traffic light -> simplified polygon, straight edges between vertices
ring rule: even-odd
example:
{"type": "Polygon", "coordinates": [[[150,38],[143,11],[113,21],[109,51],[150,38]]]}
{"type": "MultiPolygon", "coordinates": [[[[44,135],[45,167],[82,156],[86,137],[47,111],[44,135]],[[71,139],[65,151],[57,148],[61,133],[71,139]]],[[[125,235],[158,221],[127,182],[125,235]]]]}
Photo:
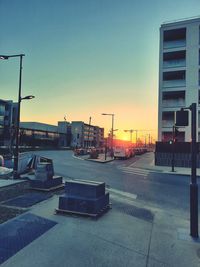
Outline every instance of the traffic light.
{"type": "Polygon", "coordinates": [[[173,144],[173,140],[169,140],[169,144],[172,145],[173,144]]]}
{"type": "Polygon", "coordinates": [[[179,132],[178,127],[175,127],[174,136],[175,138],[178,137],[179,132]]]}

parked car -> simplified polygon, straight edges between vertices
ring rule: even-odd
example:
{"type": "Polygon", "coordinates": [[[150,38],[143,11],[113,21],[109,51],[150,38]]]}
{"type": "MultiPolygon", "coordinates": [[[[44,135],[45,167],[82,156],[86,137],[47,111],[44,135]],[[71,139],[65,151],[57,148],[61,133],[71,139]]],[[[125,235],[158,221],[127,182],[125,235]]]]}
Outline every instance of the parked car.
{"type": "Polygon", "coordinates": [[[114,158],[128,159],[129,158],[132,156],[133,156],[133,152],[131,148],[127,148],[122,146],[117,146],[115,147],[114,148],[114,158]]]}

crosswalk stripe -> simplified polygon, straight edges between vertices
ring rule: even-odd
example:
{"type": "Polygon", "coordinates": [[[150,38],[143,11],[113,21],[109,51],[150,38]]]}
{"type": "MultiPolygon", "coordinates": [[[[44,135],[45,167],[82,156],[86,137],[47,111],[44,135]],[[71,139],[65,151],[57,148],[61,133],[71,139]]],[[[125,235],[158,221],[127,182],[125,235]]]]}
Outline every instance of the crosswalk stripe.
{"type": "Polygon", "coordinates": [[[132,171],[128,171],[127,169],[127,171],[125,170],[122,172],[126,173],[138,175],[144,176],[148,176],[148,174],[146,173],[141,173],[132,171]]]}
{"type": "Polygon", "coordinates": [[[126,169],[138,171],[148,172],[149,173],[154,172],[151,170],[149,170],[138,168],[126,166],[118,166],[119,169],[126,169]]]}
{"type": "Polygon", "coordinates": [[[134,174],[142,176],[147,177],[150,172],[146,170],[138,169],[127,167],[118,167],[118,170],[119,168],[122,172],[130,174],[134,174]]]}
{"type": "Polygon", "coordinates": [[[132,193],[125,192],[120,190],[114,189],[109,188],[108,190],[111,194],[112,193],[125,197],[127,197],[132,199],[136,199],[137,197],[137,195],[132,193]]]}
{"type": "Polygon", "coordinates": [[[124,170],[132,171],[142,173],[149,173],[149,171],[148,170],[138,169],[127,167],[119,167],[119,169],[124,170]]]}

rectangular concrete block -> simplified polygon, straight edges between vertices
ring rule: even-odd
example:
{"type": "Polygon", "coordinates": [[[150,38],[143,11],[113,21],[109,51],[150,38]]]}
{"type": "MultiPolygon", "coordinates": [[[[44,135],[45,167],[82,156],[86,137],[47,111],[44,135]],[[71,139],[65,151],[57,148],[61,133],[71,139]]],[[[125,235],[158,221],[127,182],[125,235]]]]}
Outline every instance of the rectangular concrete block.
{"type": "Polygon", "coordinates": [[[82,180],[76,181],[72,180],[74,181],[67,181],[65,184],[65,191],[68,196],[74,196],[86,198],[98,198],[104,195],[105,195],[105,184],[104,182],[86,181],[82,180]]]}
{"type": "Polygon", "coordinates": [[[30,184],[32,188],[36,188],[47,189],[58,186],[62,184],[62,178],[61,176],[57,176],[53,178],[48,180],[43,181],[39,180],[35,179],[37,180],[31,180],[30,184]]]}
{"type": "Polygon", "coordinates": [[[102,209],[106,208],[109,204],[109,193],[106,193],[106,194],[98,198],[94,199],[89,199],[81,197],[76,197],[65,195],[67,196],[61,196],[59,199],[59,209],[73,212],[77,212],[91,214],[98,214],[102,209]]]}
{"type": "Polygon", "coordinates": [[[52,179],[52,178],[54,174],[53,164],[48,162],[42,162],[38,164],[37,165],[37,169],[36,167],[35,173],[36,179],[43,181],[50,179],[52,179]]]}

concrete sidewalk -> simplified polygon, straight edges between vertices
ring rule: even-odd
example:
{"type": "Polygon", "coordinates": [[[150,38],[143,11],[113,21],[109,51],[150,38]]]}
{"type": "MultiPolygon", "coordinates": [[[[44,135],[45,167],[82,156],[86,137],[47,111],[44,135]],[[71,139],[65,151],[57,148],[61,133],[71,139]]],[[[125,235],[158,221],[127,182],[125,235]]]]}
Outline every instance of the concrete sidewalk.
{"type": "MultiPolygon", "coordinates": [[[[152,151],[141,156],[138,156],[138,160],[131,164],[132,167],[144,169],[151,170],[156,172],[160,172],[165,173],[179,175],[191,175],[191,168],[175,167],[174,168],[175,172],[172,172],[171,170],[171,166],[155,166],[154,161],[154,154],[152,151]]],[[[200,168],[197,168],[197,175],[200,176],[200,168]]]]}
{"type": "MultiPolygon", "coordinates": [[[[53,197],[31,207],[28,212],[57,223],[51,228],[20,250],[1,265],[3,267],[95,267],[165,267],[195,267],[200,266],[200,239],[195,240],[190,237],[189,232],[189,213],[187,218],[181,217],[182,213],[176,210],[168,209],[164,210],[147,205],[138,199],[136,195],[115,189],[109,188],[110,196],[112,207],[109,211],[97,220],[86,217],[82,217],[75,215],[55,215],[55,209],[58,208],[59,195],[54,195],[53,197]]],[[[167,167],[156,167],[152,165],[153,156],[150,152],[139,157],[137,161],[131,164],[132,167],[155,170],[162,172],[167,172],[167,167]]],[[[15,234],[15,229],[9,229],[7,235],[11,236],[15,234]]],[[[16,242],[24,242],[20,239],[16,242]]],[[[0,247],[0,256],[1,254],[1,245],[0,247]]]]}
{"type": "MultiPolygon", "coordinates": [[[[200,243],[191,239],[188,234],[189,222],[179,217],[178,215],[174,216],[172,211],[165,211],[141,205],[130,193],[126,198],[124,192],[110,190],[111,195],[112,209],[97,220],[76,216],[69,216],[55,215],[54,211],[58,206],[58,195],[32,207],[29,212],[31,213],[53,221],[57,223],[56,225],[29,244],[1,265],[3,267],[71,267],[125,267],[179,267],[197,267],[200,263],[200,243]]],[[[12,235],[12,228],[10,230],[12,235]]]]}

